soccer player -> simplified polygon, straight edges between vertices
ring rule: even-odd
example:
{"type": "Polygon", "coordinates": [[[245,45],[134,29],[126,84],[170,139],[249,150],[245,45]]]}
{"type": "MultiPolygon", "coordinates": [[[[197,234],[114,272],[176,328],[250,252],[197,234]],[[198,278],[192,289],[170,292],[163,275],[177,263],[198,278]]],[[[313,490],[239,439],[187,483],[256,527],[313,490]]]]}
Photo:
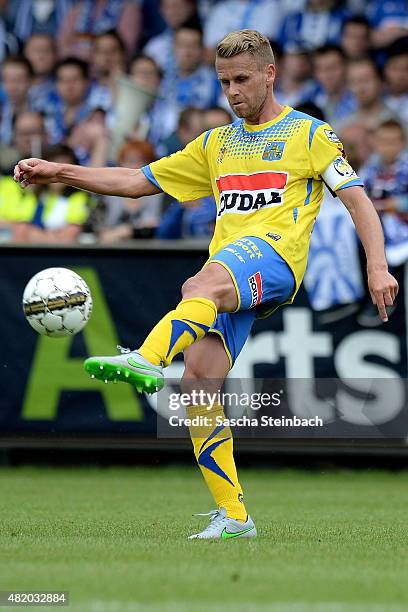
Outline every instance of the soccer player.
{"type": "MultiPolygon", "coordinates": [[[[188,201],[214,194],[217,202],[217,218],[208,261],[200,272],[183,284],[181,302],[154,327],[139,349],[111,357],[91,357],[85,363],[86,370],[100,379],[130,381],[140,390],[151,392],[163,387],[163,368],[169,365],[177,353],[184,352],[185,364],[184,385],[192,389],[203,381],[220,385],[243,347],[255,318],[269,314],[281,304],[292,302],[305,273],[310,235],[323,195],[323,182],[337,194],[350,212],[366,252],[369,290],[383,321],[387,321],[386,307],[392,305],[398,291],[398,284],[388,271],[384,253],[383,234],[377,213],[364,191],[362,182],[345,159],[341,143],[328,124],[277,103],[272,92],[275,75],[274,57],[268,40],[257,31],[244,30],[228,34],[217,46],[216,68],[221,85],[238,120],[231,124],[206,131],[180,151],[140,169],[110,168],[99,169],[52,163],[37,159],[22,160],[15,166],[15,178],[24,187],[32,183],[60,182],[98,193],[128,197],[139,197],[164,191],[180,201],[188,201]]],[[[203,531],[190,537],[208,539],[250,538],[256,535],[256,528],[245,507],[234,461],[231,432],[228,427],[190,427],[190,432],[197,461],[218,508],[210,514],[210,523],[203,531]]],[[[192,405],[187,410],[188,416],[207,415],[214,419],[223,413],[223,406],[192,405]]]]}

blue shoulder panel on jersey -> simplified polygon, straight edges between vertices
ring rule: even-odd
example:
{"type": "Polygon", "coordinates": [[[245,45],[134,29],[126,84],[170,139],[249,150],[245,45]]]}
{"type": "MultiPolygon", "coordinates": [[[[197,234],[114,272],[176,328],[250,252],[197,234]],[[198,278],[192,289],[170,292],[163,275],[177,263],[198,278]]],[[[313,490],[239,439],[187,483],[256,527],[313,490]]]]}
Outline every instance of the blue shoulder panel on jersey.
{"type": "Polygon", "coordinates": [[[354,179],[343,185],[338,189],[335,191],[339,191],[346,188],[353,186],[359,186],[364,187],[364,185],[363,181],[359,178],[355,179],[354,179]]]}
{"type": "Polygon", "coordinates": [[[309,135],[309,149],[310,149],[315,131],[321,125],[327,123],[318,119],[308,114],[299,111],[293,110],[287,116],[288,118],[299,119],[310,120],[311,122],[310,130],[309,135]]]}
{"type": "Polygon", "coordinates": [[[149,181],[151,182],[162,191],[164,191],[163,190],[160,185],[155,178],[150,168],[150,165],[147,165],[141,168],[141,169],[144,174],[149,181]]]}
{"type": "Polygon", "coordinates": [[[203,145],[203,149],[205,150],[208,139],[212,131],[212,129],[211,129],[207,131],[204,138],[203,145]]]}

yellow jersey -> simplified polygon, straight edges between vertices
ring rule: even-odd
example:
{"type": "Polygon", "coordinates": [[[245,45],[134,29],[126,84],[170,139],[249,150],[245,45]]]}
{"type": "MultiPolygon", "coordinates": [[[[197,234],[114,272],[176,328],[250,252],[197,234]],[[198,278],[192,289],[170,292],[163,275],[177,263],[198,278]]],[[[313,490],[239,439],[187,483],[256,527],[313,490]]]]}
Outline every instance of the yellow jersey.
{"type": "Polygon", "coordinates": [[[322,201],[324,182],[334,191],[350,186],[363,184],[345,159],[342,144],[328,124],[285,106],[280,115],[265,124],[250,125],[241,119],[231,124],[207,131],[187,145],[183,150],[145,166],[142,171],[159,188],[181,202],[192,200],[214,194],[217,206],[216,226],[209,249],[210,257],[231,242],[245,236],[256,236],[268,242],[289,265],[295,277],[297,291],[303,278],[306,267],[311,232],[322,201]]]}

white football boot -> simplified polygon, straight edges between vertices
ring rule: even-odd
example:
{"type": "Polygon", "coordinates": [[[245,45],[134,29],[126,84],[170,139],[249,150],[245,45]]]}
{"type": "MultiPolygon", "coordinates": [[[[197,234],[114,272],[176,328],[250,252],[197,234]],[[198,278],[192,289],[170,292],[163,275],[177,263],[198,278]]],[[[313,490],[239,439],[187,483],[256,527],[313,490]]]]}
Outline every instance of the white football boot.
{"type": "Polygon", "coordinates": [[[196,534],[189,536],[188,539],[222,539],[222,540],[242,538],[251,538],[257,536],[257,531],[254,523],[249,515],[244,523],[227,517],[226,508],[218,508],[220,509],[203,514],[198,514],[195,516],[210,516],[210,523],[204,530],[196,534]]]}

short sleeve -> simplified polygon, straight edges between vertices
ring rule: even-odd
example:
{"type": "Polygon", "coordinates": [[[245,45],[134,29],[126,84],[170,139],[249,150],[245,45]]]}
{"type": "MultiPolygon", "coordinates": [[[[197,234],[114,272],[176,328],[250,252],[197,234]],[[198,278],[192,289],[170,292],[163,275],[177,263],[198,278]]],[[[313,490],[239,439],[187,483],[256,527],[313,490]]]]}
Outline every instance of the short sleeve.
{"type": "Polygon", "coordinates": [[[318,125],[316,129],[313,123],[311,127],[310,148],[311,161],[316,180],[320,177],[333,192],[337,191],[346,187],[358,185],[363,187],[363,182],[357,175],[347,160],[342,143],[328,123],[318,125]]]}
{"type": "Polygon", "coordinates": [[[208,134],[208,132],[201,135],[190,143],[182,150],[152,163],[148,166],[143,167],[142,170],[147,178],[159,188],[181,202],[186,201],[193,200],[213,194],[208,162],[206,155],[205,146],[208,134]]]}

